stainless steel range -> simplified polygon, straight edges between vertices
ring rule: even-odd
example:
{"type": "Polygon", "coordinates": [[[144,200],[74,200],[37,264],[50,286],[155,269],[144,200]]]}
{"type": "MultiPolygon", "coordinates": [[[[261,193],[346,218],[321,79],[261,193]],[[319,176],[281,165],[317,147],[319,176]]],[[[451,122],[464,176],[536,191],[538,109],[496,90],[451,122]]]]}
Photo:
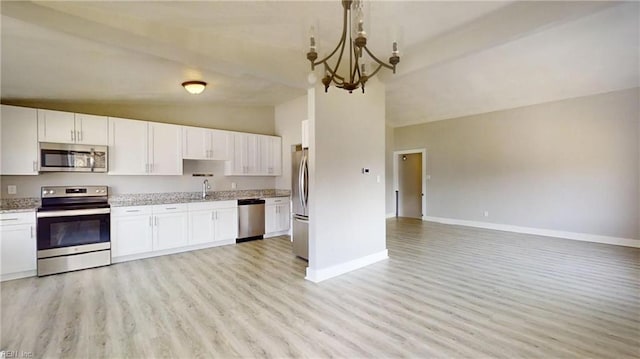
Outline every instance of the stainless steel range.
{"type": "Polygon", "coordinates": [[[37,212],[37,273],[41,276],[107,265],[111,265],[110,220],[110,207],[108,203],[108,186],[87,186],[85,187],[42,187],[41,197],[42,205],[37,212]]]}

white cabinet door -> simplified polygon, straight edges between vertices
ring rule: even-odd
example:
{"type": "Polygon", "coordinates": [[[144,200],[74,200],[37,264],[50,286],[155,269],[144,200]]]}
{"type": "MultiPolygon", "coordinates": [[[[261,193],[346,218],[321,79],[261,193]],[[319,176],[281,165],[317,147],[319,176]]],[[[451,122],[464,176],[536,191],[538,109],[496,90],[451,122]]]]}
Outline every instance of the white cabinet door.
{"type": "Polygon", "coordinates": [[[154,250],[161,250],[182,247],[188,245],[188,214],[185,212],[179,212],[177,213],[170,213],[154,214],[154,250]]]}
{"type": "Polygon", "coordinates": [[[210,130],[210,143],[209,147],[210,153],[209,158],[213,160],[229,160],[228,150],[231,133],[226,131],[216,130],[210,130]]]}
{"type": "Polygon", "coordinates": [[[265,205],[265,231],[267,234],[270,233],[278,232],[278,222],[279,220],[277,211],[278,205],[265,205]]]}
{"type": "Polygon", "coordinates": [[[75,117],[76,143],[91,145],[108,145],[108,117],[84,114],[76,114],[75,117]]]}
{"type": "Polygon", "coordinates": [[[303,120],[301,123],[301,127],[302,147],[304,148],[308,148],[309,146],[309,120],[303,120]]]}
{"type": "Polygon", "coordinates": [[[209,159],[211,150],[210,146],[211,140],[211,134],[209,130],[201,128],[189,127],[185,126],[183,129],[183,159],[205,160],[209,159]]]}
{"type": "Polygon", "coordinates": [[[201,211],[193,211],[189,212],[189,244],[197,244],[213,242],[215,233],[214,228],[214,210],[203,210],[201,211]]]}
{"type": "Polygon", "coordinates": [[[274,136],[261,136],[260,141],[261,174],[271,176],[281,175],[281,138],[274,136]]]}
{"type": "Polygon", "coordinates": [[[289,229],[290,225],[290,210],[289,203],[285,203],[287,204],[281,204],[277,205],[277,219],[278,217],[277,224],[277,231],[286,231],[289,229]]]}
{"type": "Polygon", "coordinates": [[[149,123],[149,156],[150,174],[157,175],[183,175],[182,158],[182,127],[177,125],[156,123],[149,123]]]}
{"type": "Polygon", "coordinates": [[[112,217],[111,224],[111,237],[113,257],[123,256],[151,252],[153,249],[152,224],[152,219],[151,215],[130,215],[132,216],[112,217]]]}
{"type": "Polygon", "coordinates": [[[224,208],[220,209],[216,209],[214,214],[215,222],[215,237],[214,235],[216,241],[233,239],[237,239],[238,229],[238,225],[237,208],[224,208]]]}
{"type": "Polygon", "coordinates": [[[9,225],[0,227],[0,273],[4,276],[10,274],[36,270],[36,250],[35,223],[33,224],[9,225]]]}
{"type": "Polygon", "coordinates": [[[37,110],[38,116],[38,140],[42,142],[69,143],[76,143],[77,133],[75,127],[75,117],[74,113],[49,110],[41,110],[37,110]]]}
{"type": "Polygon", "coordinates": [[[109,118],[109,174],[114,175],[138,175],[147,173],[148,163],[148,139],[147,122],[134,120],[115,118],[109,118]]]}
{"type": "Polygon", "coordinates": [[[245,157],[246,169],[245,173],[252,175],[258,175],[262,174],[261,169],[260,142],[260,137],[262,136],[251,134],[246,134],[246,144],[245,157]]]}
{"type": "Polygon", "coordinates": [[[35,109],[5,105],[1,105],[0,123],[1,143],[0,175],[38,175],[38,141],[37,118],[37,110],[35,109]]]}

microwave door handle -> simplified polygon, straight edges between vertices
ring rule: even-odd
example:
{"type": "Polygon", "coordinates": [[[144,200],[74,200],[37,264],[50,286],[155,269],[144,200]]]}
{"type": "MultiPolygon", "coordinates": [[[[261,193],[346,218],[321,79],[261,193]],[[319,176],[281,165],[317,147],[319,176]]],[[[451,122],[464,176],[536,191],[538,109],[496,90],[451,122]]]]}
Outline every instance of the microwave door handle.
{"type": "Polygon", "coordinates": [[[91,172],[94,172],[95,166],[95,152],[93,148],[92,147],[90,154],[89,160],[91,172]]]}

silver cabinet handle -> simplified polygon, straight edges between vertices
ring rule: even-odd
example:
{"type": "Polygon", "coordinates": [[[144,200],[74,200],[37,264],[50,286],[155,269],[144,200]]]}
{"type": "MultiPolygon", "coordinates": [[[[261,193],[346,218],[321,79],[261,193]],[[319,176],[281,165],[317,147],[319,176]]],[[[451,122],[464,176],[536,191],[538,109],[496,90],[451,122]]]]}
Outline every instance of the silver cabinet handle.
{"type": "Polygon", "coordinates": [[[176,207],[166,207],[165,209],[170,210],[174,210],[178,208],[176,207]]]}
{"type": "Polygon", "coordinates": [[[38,171],[37,161],[33,161],[33,171],[36,172],[38,171]]]}
{"type": "Polygon", "coordinates": [[[153,217],[155,218],[155,225],[158,226],[158,217],[157,216],[153,217]]]}
{"type": "Polygon", "coordinates": [[[214,216],[215,212],[211,212],[211,220],[213,221],[214,220],[214,216]]]}
{"type": "Polygon", "coordinates": [[[154,171],[154,165],[152,162],[150,165],[150,171],[148,172],[153,173],[154,171]]]}
{"type": "Polygon", "coordinates": [[[70,131],[71,133],[71,141],[75,141],[75,134],[74,132],[76,131],[72,130],[70,131]]]}
{"type": "Polygon", "coordinates": [[[81,141],[83,140],[83,131],[78,131],[78,140],[81,141]]]}
{"type": "Polygon", "coordinates": [[[152,217],[153,216],[149,216],[149,226],[152,227],[153,226],[152,217]]]}
{"type": "Polygon", "coordinates": [[[124,212],[131,213],[136,212],[140,212],[140,210],[127,210],[124,212]]]}
{"type": "Polygon", "coordinates": [[[34,238],[34,227],[32,226],[30,226],[30,238],[34,238]]]}
{"type": "Polygon", "coordinates": [[[4,219],[0,219],[0,221],[9,221],[18,220],[18,218],[2,218],[4,219]]]}

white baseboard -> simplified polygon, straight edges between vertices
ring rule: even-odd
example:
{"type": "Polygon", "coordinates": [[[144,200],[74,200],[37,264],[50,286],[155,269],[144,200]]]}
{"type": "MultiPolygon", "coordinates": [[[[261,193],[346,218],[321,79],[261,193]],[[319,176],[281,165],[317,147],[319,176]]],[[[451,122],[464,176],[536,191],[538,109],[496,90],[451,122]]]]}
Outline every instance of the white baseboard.
{"type": "Polygon", "coordinates": [[[289,230],[285,230],[285,231],[276,232],[264,234],[264,239],[280,236],[290,235],[289,234],[289,230]]]}
{"type": "Polygon", "coordinates": [[[392,218],[396,217],[395,213],[387,213],[386,216],[386,218],[392,218]]]}
{"type": "Polygon", "coordinates": [[[112,264],[148,258],[167,255],[191,251],[196,250],[209,248],[232,244],[236,243],[236,239],[229,239],[225,240],[201,244],[191,245],[189,246],[157,251],[136,254],[116,257],[112,257],[112,264]]]}
{"type": "Polygon", "coordinates": [[[31,271],[26,271],[13,273],[5,274],[0,277],[0,281],[6,281],[23,278],[36,276],[38,271],[34,270],[29,270],[31,271]]]}
{"type": "Polygon", "coordinates": [[[640,240],[583,233],[526,227],[485,222],[464,220],[448,218],[425,216],[423,220],[446,224],[458,225],[512,232],[552,237],[575,240],[592,242],[640,248],[640,240]]]}
{"type": "Polygon", "coordinates": [[[317,283],[327,279],[332,278],[369,265],[383,260],[388,259],[388,250],[385,250],[349,261],[344,263],[321,269],[307,268],[305,279],[317,283]]]}

